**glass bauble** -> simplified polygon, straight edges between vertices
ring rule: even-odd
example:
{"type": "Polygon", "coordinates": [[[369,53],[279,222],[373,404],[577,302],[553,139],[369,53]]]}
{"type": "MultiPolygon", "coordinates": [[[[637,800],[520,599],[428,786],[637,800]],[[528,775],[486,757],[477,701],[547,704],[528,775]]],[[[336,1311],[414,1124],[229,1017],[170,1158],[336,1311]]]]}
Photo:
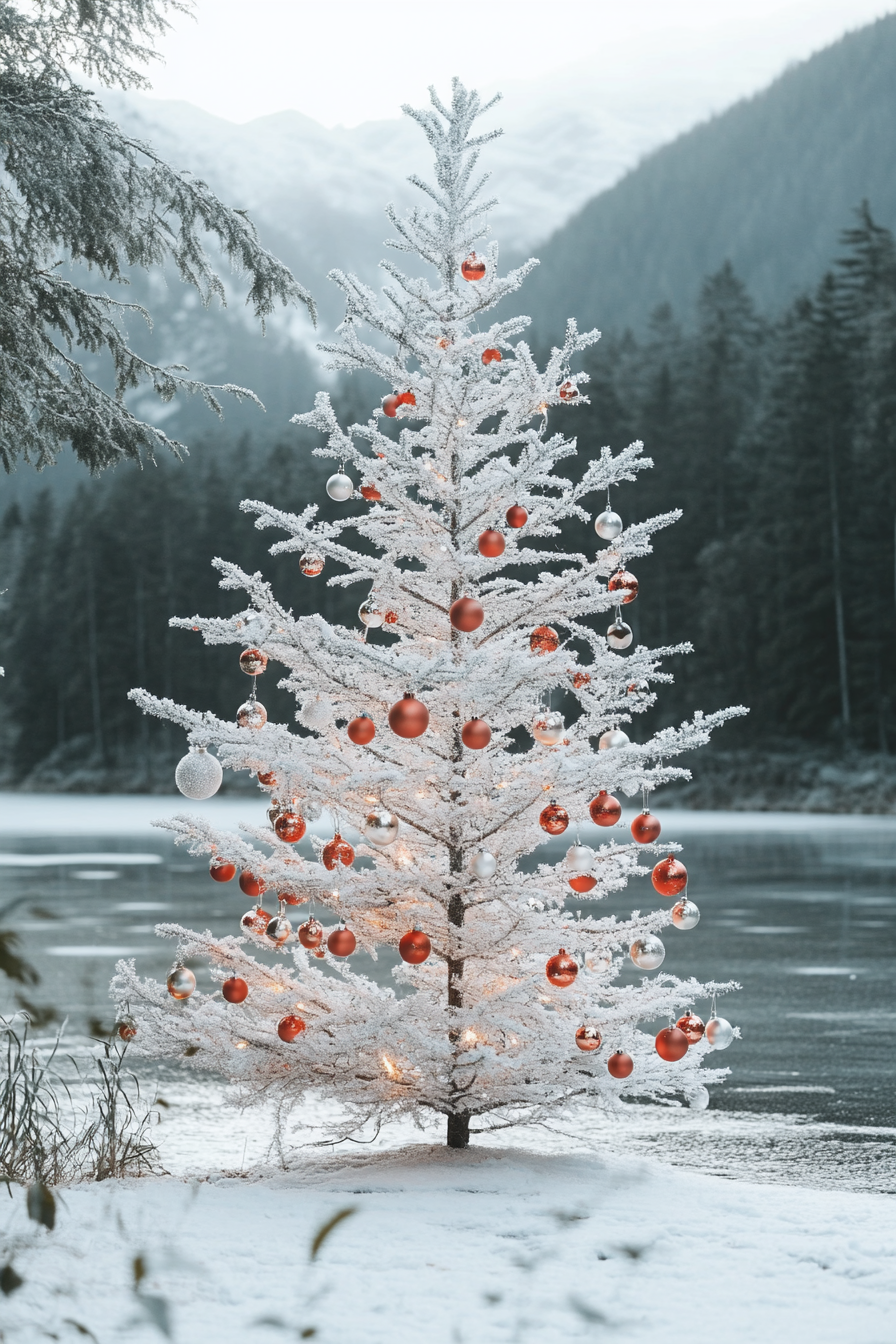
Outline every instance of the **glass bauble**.
{"type": "Polygon", "coordinates": [[[631,1056],[621,1051],[616,1051],[609,1058],[607,1062],[608,1072],[616,1079],[624,1079],[630,1076],[634,1067],[634,1062],[631,1056]]]}
{"type": "Polygon", "coordinates": [[[350,740],[357,745],[366,745],[375,737],[375,726],[372,719],[365,715],[351,720],[347,726],[347,734],[350,740]]]}
{"type": "Polygon", "coordinates": [[[539,821],[541,828],[551,835],[558,835],[563,833],[569,825],[569,816],[567,810],[555,802],[551,802],[540,812],[539,821]]]}
{"type": "Polygon", "coordinates": [[[222,995],[225,1000],[230,1003],[241,1003],[247,998],[249,990],[247,982],[242,978],[233,976],[223,982],[222,987],[222,995]]]}
{"type": "Polygon", "coordinates": [[[215,756],[209,754],[205,746],[192,748],[178,763],[175,774],[176,786],[185,797],[195,800],[205,800],[217,793],[223,778],[223,771],[220,763],[215,756]]]}
{"type": "Polygon", "coordinates": [[[345,958],[349,956],[356,950],[356,939],[351,930],[346,927],[344,923],[340,923],[337,929],[330,934],[327,940],[327,948],[334,957],[345,958]]]}
{"type": "Polygon", "coordinates": [[[588,846],[576,844],[567,850],[565,858],[565,864],[572,872],[589,872],[595,857],[595,851],[588,846]]]}
{"type": "Polygon", "coordinates": [[[692,1109],[700,1111],[707,1109],[710,1101],[710,1096],[706,1087],[701,1085],[690,1090],[685,1094],[689,1107],[692,1109]]]}
{"type": "Polygon", "coordinates": [[[576,1030],[575,1041],[579,1050],[585,1052],[594,1052],[600,1048],[602,1041],[601,1033],[597,1028],[583,1025],[576,1030]]]}
{"type": "Polygon", "coordinates": [[[367,815],[361,828],[364,838],[372,845],[378,848],[384,848],[392,844],[397,839],[399,832],[399,819],[383,806],[372,808],[367,815]]]}
{"type": "Polygon", "coordinates": [[[567,380],[559,388],[559,395],[560,399],[567,402],[572,401],[578,398],[579,392],[575,383],[571,380],[567,380]]]}
{"type": "Polygon", "coordinates": [[[477,542],[479,553],[488,558],[496,558],[503,554],[506,546],[505,538],[501,532],[496,529],[487,529],[480,534],[477,542]]]}
{"type": "Polygon", "coordinates": [[[167,976],[167,989],[172,998],[176,1000],[184,1000],[190,997],[196,989],[196,978],[192,971],[184,967],[177,967],[167,976]]]}
{"type": "Polygon", "coordinates": [[[671,912],[672,921],[675,927],[684,931],[690,930],[696,927],[700,919],[700,912],[698,906],[686,897],[679,900],[673,908],[671,912]]]}
{"type": "Polygon", "coordinates": [[[306,902],[308,897],[297,894],[289,890],[285,890],[281,888],[276,894],[276,898],[280,903],[295,906],[299,905],[306,902]]]}
{"type": "Polygon", "coordinates": [[[547,960],[545,973],[548,980],[553,986],[563,988],[571,986],[577,977],[579,967],[577,961],[566,953],[565,949],[561,948],[558,953],[547,960]]]}
{"type": "Polygon", "coordinates": [[[375,598],[370,597],[359,607],[358,614],[359,618],[364,626],[372,630],[383,626],[385,614],[383,609],[375,598]]]}
{"type": "Polygon", "coordinates": [[[607,541],[613,541],[620,535],[623,529],[623,525],[621,517],[611,509],[607,508],[596,517],[594,526],[598,536],[607,541]]]}
{"type": "Polygon", "coordinates": [[[475,251],[471,251],[461,264],[460,271],[464,279],[471,282],[480,280],[486,275],[486,264],[484,260],[477,255],[475,251]]]}
{"type": "Polygon", "coordinates": [[[414,697],[407,695],[393,705],[389,711],[388,720],[392,731],[402,738],[411,739],[421,736],[426,730],[429,724],[429,712],[426,706],[414,697]]]}
{"type": "Polygon", "coordinates": [[[240,925],[244,932],[254,934],[259,936],[264,934],[272,917],[270,913],[260,907],[256,907],[244,914],[240,921],[240,925]]]}
{"type": "Polygon", "coordinates": [[[720,1017],[713,1017],[706,1023],[705,1032],[705,1038],[712,1049],[717,1050],[726,1049],[734,1039],[734,1029],[728,1021],[720,1017]]]}
{"type": "Polygon", "coordinates": [[[329,700],[317,697],[303,704],[300,715],[300,721],[307,727],[320,731],[330,726],[333,719],[333,706],[329,700]]]}
{"type": "Polygon", "coordinates": [[[495,856],[487,850],[481,849],[472,855],[470,862],[470,870],[475,877],[481,880],[488,880],[496,874],[497,864],[495,856]]]}
{"type": "Polygon", "coordinates": [[[256,898],[260,897],[266,889],[266,885],[263,879],[256,876],[248,870],[243,870],[240,874],[239,881],[239,885],[244,894],[251,897],[256,898]]]}
{"type": "Polygon", "coordinates": [[[653,843],[658,839],[661,833],[661,825],[658,819],[652,814],[645,810],[634,818],[630,828],[633,839],[638,843],[643,844],[653,843]]]}
{"type": "Polygon", "coordinates": [[[416,397],[413,391],[408,390],[399,394],[398,397],[399,405],[408,405],[416,407],[416,397]]]}
{"type": "Polygon", "coordinates": [[[286,810],[279,814],[274,823],[274,829],[278,837],[283,843],[294,844],[300,841],[306,833],[306,822],[300,814],[292,810],[286,810]]]}
{"type": "Polygon", "coordinates": [[[299,563],[301,571],[306,577],[316,577],[321,574],[325,566],[325,559],[321,556],[311,552],[301,555],[299,563]]]}
{"type": "Polygon", "coordinates": [[[122,1041],[127,1042],[135,1038],[138,1030],[136,1020],[130,1016],[125,1016],[118,1021],[115,1027],[117,1034],[122,1041]]]}
{"type": "Polygon", "coordinates": [[[462,597],[453,602],[449,610],[449,617],[451,625],[460,632],[473,632],[482,625],[484,618],[484,609],[476,599],[469,597],[462,597]]]}
{"type": "Polygon", "coordinates": [[[617,618],[608,628],[606,634],[607,642],[612,649],[622,650],[627,648],[633,643],[633,632],[631,627],[625,622],[617,618]]]}
{"type": "Polygon", "coordinates": [[[306,1024],[300,1017],[293,1015],[286,1015],[279,1022],[277,1028],[279,1038],[286,1043],[292,1043],[306,1028],[306,1024]]]}
{"type": "Polygon", "coordinates": [[[266,654],[257,648],[248,648],[241,653],[239,660],[241,670],[247,675],[256,676],[262,674],[266,669],[268,659],[266,654]]]}
{"type": "Polygon", "coordinates": [[[285,916],[276,915],[268,923],[265,930],[266,937],[278,946],[286,942],[292,932],[291,922],[285,916]]]}
{"type": "Polygon", "coordinates": [[[236,720],[239,727],[258,730],[263,727],[267,721],[267,712],[263,705],[256,700],[250,699],[242,704],[237,711],[236,720]]]}
{"type": "Polygon", "coordinates": [[[350,866],[354,859],[354,848],[337,832],[332,839],[324,845],[321,855],[321,860],[325,868],[329,871],[333,871],[340,863],[345,866],[350,866]]]}
{"type": "Polygon", "coordinates": [[[608,591],[617,594],[625,594],[618,598],[624,605],[633,602],[638,594],[639,584],[634,575],[624,569],[621,569],[612,575],[608,582],[608,591]]]}
{"type": "Polygon", "coordinates": [[[361,486],[360,491],[363,498],[369,502],[378,502],[382,500],[382,495],[379,489],[374,485],[369,483],[361,486]]]}
{"type": "Polygon", "coordinates": [[[500,363],[502,359],[501,351],[495,348],[487,348],[482,355],[482,363],[487,366],[494,362],[500,363]]]}
{"type": "Polygon", "coordinates": [[[528,520],[528,511],[522,505],[514,505],[507,509],[505,516],[506,522],[511,528],[518,529],[522,528],[528,520]]]}
{"type": "Polygon", "coordinates": [[[404,962],[414,965],[421,964],[427,960],[431,952],[431,942],[428,936],[416,927],[403,935],[399,943],[399,954],[404,962]]]}
{"type": "Polygon", "coordinates": [[[686,888],[688,878],[687,869],[683,863],[670,854],[667,858],[656,864],[652,873],[652,883],[659,895],[666,897],[676,897],[686,888]]]}
{"type": "Polygon", "coordinates": [[[382,408],[384,415],[390,418],[395,418],[400,404],[399,394],[395,393],[385,395],[382,400],[382,408]]]}
{"type": "Polygon", "coordinates": [[[277,784],[277,779],[276,774],[272,771],[261,772],[260,770],[257,774],[257,780],[261,786],[274,788],[277,784]]]}
{"type": "Polygon", "coordinates": [[[559,646],[559,634],[551,627],[544,624],[535,628],[530,635],[530,650],[534,653],[540,655],[556,651],[559,646]]]}
{"type": "Polygon", "coordinates": [[[603,751],[614,749],[623,748],[629,745],[630,740],[627,734],[621,729],[615,728],[606,731],[599,739],[599,749],[603,751]]]}
{"type": "Polygon", "coordinates": [[[303,947],[313,950],[319,948],[323,938],[323,927],[315,918],[308,920],[300,926],[297,932],[299,941],[303,947]]]}
{"type": "Polygon", "coordinates": [[[687,1038],[689,1045],[697,1044],[703,1037],[705,1032],[705,1026],[702,1020],[696,1014],[687,1013],[678,1019],[676,1026],[687,1038]]]}
{"type": "Polygon", "coordinates": [[[232,863],[226,861],[216,857],[214,857],[210,860],[209,867],[210,876],[217,882],[227,882],[233,879],[236,873],[236,866],[232,863]]]}
{"type": "Polygon", "coordinates": [[[565,728],[563,716],[554,710],[538,715],[533,722],[531,732],[536,741],[550,747],[556,746],[563,739],[565,728]]]}
{"type": "Polygon", "coordinates": [[[589,813],[593,822],[599,826],[606,827],[615,825],[621,817],[622,810],[620,802],[605,790],[601,790],[589,805],[589,813]]]}
{"type": "Polygon", "coordinates": [[[277,799],[273,799],[270,806],[267,810],[268,819],[272,828],[275,824],[277,819],[285,808],[277,799]]]}
{"type": "Polygon", "coordinates": [[[632,942],[630,949],[630,957],[634,964],[643,970],[656,970],[662,963],[665,956],[664,944],[656,935],[646,934],[632,942]]]}
{"type": "Polygon", "coordinates": [[[578,873],[569,877],[568,881],[570,888],[580,894],[585,894],[593,890],[597,884],[597,880],[593,875],[582,873],[578,873]]]}
{"type": "Polygon", "coordinates": [[[350,477],[343,472],[337,472],[330,476],[326,484],[326,492],[331,499],[338,502],[344,502],[350,499],[353,493],[353,483],[350,477]]]}
{"type": "Polygon", "coordinates": [[[684,1057],[689,1047],[688,1037],[678,1027],[667,1027],[658,1032],[655,1039],[655,1046],[657,1054],[664,1060],[668,1062],[674,1062],[684,1057]]]}
{"type": "Polygon", "coordinates": [[[470,750],[481,750],[488,746],[492,737],[491,728],[484,720],[476,718],[468,721],[463,725],[461,732],[462,743],[470,750]]]}

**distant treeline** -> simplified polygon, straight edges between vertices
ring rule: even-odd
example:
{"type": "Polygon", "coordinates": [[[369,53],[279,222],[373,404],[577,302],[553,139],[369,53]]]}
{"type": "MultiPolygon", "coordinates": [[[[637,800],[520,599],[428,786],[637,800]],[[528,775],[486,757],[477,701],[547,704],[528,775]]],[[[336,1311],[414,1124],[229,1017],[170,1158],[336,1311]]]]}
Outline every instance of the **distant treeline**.
{"type": "MultiPolygon", "coordinates": [[[[656,645],[693,641],[697,653],[674,661],[675,685],[662,688],[652,725],[675,723],[693,711],[741,701],[752,708],[748,719],[725,729],[724,747],[794,745],[887,752],[896,742],[896,706],[892,687],[896,626],[896,244],[863,206],[830,275],[778,319],[763,319],[730,266],[705,281],[693,323],[683,329],[669,308],[659,308],[644,342],[627,334],[604,337],[588,360],[590,406],[556,411],[557,427],[577,435],[581,456],[640,437],[657,466],[617,492],[613,502],[627,522],[681,506],[683,521],[655,538],[655,553],[633,565],[642,588],[628,611],[640,642],[656,645]]],[[[324,517],[367,505],[333,506],[324,495],[327,462],[313,458],[297,436],[273,449],[205,445],[184,465],[169,462],[141,471],[124,467],[57,506],[45,495],[25,514],[14,505],[0,519],[0,663],[0,768],[7,786],[171,789],[171,766],[185,746],[180,731],[141,717],[125,696],[135,684],[230,718],[249,687],[232,648],[206,648],[197,634],[167,628],[170,615],[224,614],[241,608],[240,594],[220,592],[210,561],[217,554],[265,574],[286,606],[353,623],[363,594],[302,577],[294,556],[271,558],[266,550],[277,538],[237,509],[241,498],[262,498],[292,510],[316,499],[324,517]]],[[[290,723],[295,706],[267,674],[262,697],[273,718],[290,723]]],[[[346,418],[366,418],[375,391],[356,387],[337,397],[346,418]]],[[[579,550],[601,543],[580,526],[566,538],[579,550]]]]}

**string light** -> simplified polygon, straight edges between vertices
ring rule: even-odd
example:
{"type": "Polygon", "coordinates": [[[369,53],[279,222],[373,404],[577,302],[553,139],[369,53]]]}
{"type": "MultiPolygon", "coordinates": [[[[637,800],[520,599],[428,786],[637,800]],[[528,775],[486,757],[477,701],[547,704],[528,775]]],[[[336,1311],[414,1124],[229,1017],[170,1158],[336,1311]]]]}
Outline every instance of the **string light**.
{"type": "Polygon", "coordinates": [[[397,1065],[384,1054],[381,1058],[382,1064],[384,1069],[390,1078],[394,1080],[398,1080],[402,1077],[401,1072],[397,1065]]]}

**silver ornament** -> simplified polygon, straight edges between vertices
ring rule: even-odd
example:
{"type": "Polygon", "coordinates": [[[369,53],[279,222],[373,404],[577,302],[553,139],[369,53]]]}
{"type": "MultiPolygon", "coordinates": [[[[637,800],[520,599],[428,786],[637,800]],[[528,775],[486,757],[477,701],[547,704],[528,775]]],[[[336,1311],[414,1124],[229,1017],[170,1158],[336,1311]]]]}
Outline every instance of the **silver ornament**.
{"type": "Polygon", "coordinates": [[[596,517],[594,525],[596,533],[604,540],[613,541],[618,537],[623,529],[623,523],[620,516],[608,507],[596,517]]]}
{"type": "Polygon", "coordinates": [[[287,940],[292,932],[292,926],[289,920],[285,916],[279,915],[273,917],[268,923],[265,931],[268,938],[279,946],[287,940]]]}
{"type": "Polygon", "coordinates": [[[555,746],[561,741],[564,735],[565,729],[563,716],[559,713],[554,711],[550,711],[537,716],[533,722],[531,730],[533,737],[540,743],[547,746],[555,746]]]}
{"type": "Polygon", "coordinates": [[[326,484],[326,492],[331,499],[338,502],[345,502],[352,497],[354,489],[352,479],[343,472],[337,472],[330,476],[326,484]]]}
{"type": "Polygon", "coordinates": [[[627,734],[620,729],[616,728],[607,731],[599,738],[599,749],[603,751],[618,748],[622,748],[629,745],[630,740],[627,734]]]}
{"type": "Polygon", "coordinates": [[[710,1099],[709,1093],[706,1087],[701,1085],[686,1093],[686,1097],[689,1107],[696,1110],[704,1110],[708,1108],[710,1099]]]}
{"type": "Polygon", "coordinates": [[[209,754],[205,746],[191,748],[189,753],[181,759],[176,768],[175,777],[176,786],[185,797],[195,800],[206,800],[217,792],[221,784],[223,776],[222,766],[216,757],[209,754]]]}
{"type": "Polygon", "coordinates": [[[653,934],[646,934],[632,943],[630,949],[630,956],[633,963],[641,969],[650,970],[657,969],[663,962],[665,955],[665,949],[661,940],[653,934]]]}
{"type": "Polygon", "coordinates": [[[172,998],[179,1000],[184,1000],[190,997],[196,989],[196,978],[192,971],[184,967],[175,967],[167,978],[167,989],[172,998]]]}
{"type": "Polygon", "coordinates": [[[360,607],[358,613],[359,618],[364,625],[369,628],[380,628],[384,624],[385,614],[378,601],[370,596],[360,607]]]}
{"type": "Polygon", "coordinates": [[[581,873],[590,871],[596,853],[590,847],[576,844],[568,849],[565,858],[566,866],[574,872],[581,873]]]}
{"type": "Polygon", "coordinates": [[[633,640],[633,632],[631,627],[625,622],[618,618],[608,627],[606,634],[607,641],[611,648],[621,650],[628,648],[633,640]]]}
{"type": "Polygon", "coordinates": [[[604,972],[611,968],[613,961],[612,953],[608,950],[601,951],[587,952],[585,958],[585,966],[588,971],[599,974],[604,972]]]}
{"type": "Polygon", "coordinates": [[[676,928],[683,930],[689,930],[696,927],[700,919],[700,910],[694,902],[685,897],[677,902],[671,912],[672,921],[676,928]]]}
{"type": "Polygon", "coordinates": [[[378,848],[384,848],[392,844],[397,839],[399,831],[399,819],[382,805],[371,810],[367,815],[361,828],[362,833],[368,842],[378,848]]]}
{"type": "Polygon", "coordinates": [[[470,861],[470,870],[475,877],[481,880],[489,879],[495,875],[497,867],[496,857],[486,849],[479,849],[472,857],[470,861]]]}
{"type": "Polygon", "coordinates": [[[246,728],[259,729],[264,726],[267,721],[267,712],[263,705],[256,700],[248,700],[239,707],[236,717],[238,726],[246,728]]]}
{"type": "Polygon", "coordinates": [[[308,552],[301,555],[299,563],[300,567],[303,574],[308,577],[318,577],[325,567],[325,558],[313,552],[308,552]]]}
{"type": "Polygon", "coordinates": [[[714,1017],[707,1022],[704,1037],[714,1051],[725,1049],[734,1041],[734,1030],[728,1021],[719,1017],[714,1017]]]}

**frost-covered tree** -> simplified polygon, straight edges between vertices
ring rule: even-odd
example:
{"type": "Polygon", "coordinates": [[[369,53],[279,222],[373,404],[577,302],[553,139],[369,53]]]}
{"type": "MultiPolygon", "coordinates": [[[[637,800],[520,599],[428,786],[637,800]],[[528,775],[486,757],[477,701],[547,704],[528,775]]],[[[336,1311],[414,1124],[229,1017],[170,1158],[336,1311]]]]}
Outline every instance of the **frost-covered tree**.
{"type": "Polygon", "coordinates": [[[707,1036],[688,1008],[732,986],[682,981],[665,972],[620,984],[625,959],[649,971],[661,965],[665,925],[692,928],[700,914],[685,892],[686,871],[645,809],[625,833],[614,791],[633,797],[688,773],[669,759],[705,743],[712,728],[739,710],[702,716],[636,744],[620,727],[652,704],[665,650],[636,649],[621,610],[638,592],[627,563],[649,551],[651,532],[676,520],[673,512],[625,528],[609,507],[596,520],[608,547],[570,554],[549,543],[565,520],[589,526],[588,500],[602,506],[611,487],[650,466],[639,442],[589,462],[575,483],[554,470],[575,452],[575,441],[547,428],[553,409],[585,400],[575,356],[599,334],[579,335],[573,323],[541,372],[521,338],[525,318],[487,323],[487,312],[520,285],[533,263],[502,277],[495,244],[477,256],[489,206],[474,175],[480,147],[496,134],[472,135],[480,99],[456,83],[451,106],[412,112],[435,152],[435,184],[416,181],[431,203],[402,219],[389,211],[397,248],[429,263],[434,279],[410,278],[389,262],[383,303],[354,277],[334,272],[348,305],[337,343],[325,347],[335,369],[374,371],[390,390],[368,423],[342,429],[325,393],[297,422],[326,436],[317,453],[339,464],[326,488],[337,501],[353,496],[352,469],[370,508],[338,522],[316,521],[316,504],[293,516],[263,502],[244,502],[259,526],[287,533],[272,551],[294,553],[308,582],[330,566],[330,583],[364,588],[357,630],[291,614],[260,576],[219,560],[223,587],[248,592],[249,606],[230,619],[175,619],[210,642],[241,645],[240,666],[254,677],[276,662],[299,703],[300,732],[269,722],[253,691],[232,724],[135,690],[138,706],[184,727],[193,749],[177,769],[187,796],[208,797],[222,776],[210,743],[228,768],[254,771],[271,800],[268,825],[247,824],[243,839],[186,814],[165,823],[193,853],[209,853],[212,877],[239,880],[254,906],[242,916],[242,936],[215,937],[166,923],[157,930],[180,944],[168,986],[138,978],[134,963],[120,962],[113,987],[124,1033],[147,1055],[179,1057],[241,1083],[245,1098],[288,1109],[312,1091],[343,1104],[344,1134],[371,1118],[436,1111],[447,1117],[449,1145],[464,1146],[471,1132],[544,1116],[577,1100],[612,1106],[622,1095],[706,1097],[701,1082],[716,1082],[726,1071],[702,1067],[709,1045],[727,1045],[732,1028],[716,1019],[707,1036]],[[675,904],[622,919],[571,909],[570,901],[596,902],[647,872],[675,904]],[[565,859],[525,870],[521,861],[550,836],[574,832],[589,816],[607,831],[598,849],[573,843],[565,859]],[[395,990],[351,969],[354,948],[393,957],[395,990]],[[569,725],[549,703],[558,692],[579,706],[569,725]],[[308,856],[293,849],[316,818],[324,819],[308,856]],[[208,961],[211,983],[199,991],[189,959],[208,961]],[[310,903],[316,916],[293,928],[297,906],[310,903]],[[657,1040],[637,1024],[668,1019],[657,1040]],[[399,422],[398,439],[386,435],[381,415],[399,422]],[[356,551],[344,539],[353,528],[364,544],[356,551]]]}
{"type": "Polygon", "coordinates": [[[124,394],[147,381],[165,401],[179,392],[197,393],[220,414],[219,393],[252,396],[237,386],[212,387],[187,376],[184,366],[158,367],[131,349],[122,321],[130,314],[149,320],[143,308],[85,288],[63,271],[66,262],[89,268],[106,282],[126,282],[128,268],[172,264],[183,281],[195,287],[206,305],[215,295],[224,302],[224,287],[205,249],[207,235],[235,269],[249,278],[248,302],[262,321],[278,303],[305,303],[314,316],[312,299],[284,265],[259,245],[254,226],[242,211],[226,207],[202,181],[163,162],[150,146],[131,138],[104,114],[93,92],[78,83],[76,70],[106,86],[149,87],[141,69],[155,54],[151,42],[167,29],[166,12],[191,9],[177,0],[0,0],[0,117],[4,173],[0,177],[0,459],[8,472],[19,457],[41,469],[69,442],[78,458],[93,470],[181,446],[128,411],[124,394]],[[81,361],[86,353],[111,359],[115,390],[110,394],[89,377],[81,361]]]}

